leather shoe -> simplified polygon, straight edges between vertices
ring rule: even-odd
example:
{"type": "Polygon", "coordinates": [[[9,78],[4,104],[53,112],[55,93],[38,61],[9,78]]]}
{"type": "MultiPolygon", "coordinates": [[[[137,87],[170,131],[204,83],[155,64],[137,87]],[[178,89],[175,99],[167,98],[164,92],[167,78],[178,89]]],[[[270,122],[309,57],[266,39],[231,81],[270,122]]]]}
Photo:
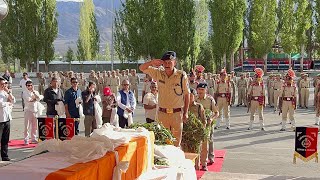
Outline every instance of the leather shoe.
{"type": "Polygon", "coordinates": [[[2,161],[10,161],[10,158],[6,157],[2,157],[2,161]]]}
{"type": "Polygon", "coordinates": [[[208,160],[210,161],[206,164],[211,165],[214,163],[214,160],[208,160]]]}
{"type": "Polygon", "coordinates": [[[208,170],[207,166],[202,166],[201,171],[208,171],[208,170]]]}

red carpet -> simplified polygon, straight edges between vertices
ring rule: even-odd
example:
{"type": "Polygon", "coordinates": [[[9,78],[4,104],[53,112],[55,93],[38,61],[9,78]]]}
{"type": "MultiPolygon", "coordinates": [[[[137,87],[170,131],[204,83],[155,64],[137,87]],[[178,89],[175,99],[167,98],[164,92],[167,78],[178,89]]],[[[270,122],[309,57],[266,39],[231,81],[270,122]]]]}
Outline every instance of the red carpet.
{"type": "MultiPolygon", "coordinates": [[[[219,172],[221,171],[225,156],[226,152],[226,150],[215,150],[215,163],[211,165],[206,166],[208,167],[208,171],[206,172],[219,172]]],[[[202,171],[198,170],[196,171],[197,177],[197,179],[200,179],[206,171],[202,171]]]]}
{"type": "Polygon", "coordinates": [[[32,144],[24,145],[24,140],[10,140],[9,145],[8,143],[10,149],[11,148],[15,148],[13,149],[24,148],[34,148],[34,147],[38,145],[36,144],[32,144]]]}

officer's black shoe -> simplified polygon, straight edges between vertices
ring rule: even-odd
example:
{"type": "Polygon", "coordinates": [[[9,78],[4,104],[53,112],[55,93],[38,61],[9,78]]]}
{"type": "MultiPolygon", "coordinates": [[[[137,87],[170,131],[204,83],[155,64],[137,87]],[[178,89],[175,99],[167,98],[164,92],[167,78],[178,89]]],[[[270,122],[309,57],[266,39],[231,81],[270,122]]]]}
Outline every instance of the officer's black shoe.
{"type": "Polygon", "coordinates": [[[206,164],[210,165],[214,164],[214,160],[210,159],[208,163],[206,164]]]}
{"type": "Polygon", "coordinates": [[[6,157],[2,157],[2,161],[10,161],[10,158],[6,157]]]}
{"type": "Polygon", "coordinates": [[[208,170],[207,166],[202,166],[201,171],[208,171],[208,170]]]}
{"type": "Polygon", "coordinates": [[[250,127],[246,130],[252,130],[250,127]]]}
{"type": "Polygon", "coordinates": [[[231,128],[229,127],[225,128],[228,130],[231,128]]]}
{"type": "Polygon", "coordinates": [[[308,109],[308,107],[306,107],[304,108],[308,109]]]}
{"type": "Polygon", "coordinates": [[[316,125],[320,125],[317,123],[313,124],[316,125]]]}
{"type": "Polygon", "coordinates": [[[281,128],[280,131],[287,131],[283,128],[281,128]]]}
{"type": "Polygon", "coordinates": [[[261,128],[261,131],[265,131],[265,128],[261,128]]]}
{"type": "Polygon", "coordinates": [[[235,107],[239,107],[240,105],[239,104],[235,107]]]}

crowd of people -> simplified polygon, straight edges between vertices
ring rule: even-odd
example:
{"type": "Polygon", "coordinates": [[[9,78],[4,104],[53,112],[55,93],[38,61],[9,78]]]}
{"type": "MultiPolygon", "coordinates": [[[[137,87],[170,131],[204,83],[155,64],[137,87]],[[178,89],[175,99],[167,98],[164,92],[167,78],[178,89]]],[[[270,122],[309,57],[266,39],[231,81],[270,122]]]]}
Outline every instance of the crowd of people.
{"type": "MultiPolygon", "coordinates": [[[[145,119],[146,123],[160,122],[171,131],[176,139],[174,146],[181,146],[183,124],[188,120],[188,112],[192,112],[202,121],[204,126],[212,126],[210,134],[202,144],[200,157],[203,170],[207,170],[207,159],[210,164],[214,163],[214,143],[213,139],[214,129],[221,129],[221,123],[225,121],[225,129],[231,129],[230,106],[245,106],[250,113],[248,130],[253,129],[254,114],[258,114],[260,123],[260,130],[265,131],[263,111],[267,104],[276,112],[282,113],[281,131],[285,131],[288,117],[294,131],[295,125],[294,115],[296,107],[309,108],[309,90],[311,83],[307,74],[301,74],[301,78],[294,82],[295,76],[294,70],[289,69],[285,75],[272,74],[264,81],[262,69],[256,68],[253,77],[248,73],[241,73],[238,78],[233,71],[229,75],[224,68],[219,74],[206,73],[204,67],[200,65],[195,66],[188,74],[176,68],[176,52],[168,51],[159,59],[155,59],[140,65],[139,69],[145,74],[143,81],[142,95],[141,102],[145,111],[145,119]],[[205,111],[210,111],[209,116],[205,111]]],[[[24,138],[24,144],[37,143],[37,117],[41,116],[43,110],[46,109],[46,117],[52,118],[58,117],[75,118],[75,135],[79,135],[79,126],[80,118],[84,115],[85,136],[90,136],[93,130],[105,123],[109,123],[122,128],[130,126],[134,121],[133,115],[139,101],[138,87],[141,81],[135,70],[117,70],[100,72],[91,71],[87,79],[84,73],[64,72],[49,72],[46,78],[42,72],[38,73],[38,90],[34,88],[34,82],[29,78],[27,73],[23,73],[23,77],[19,84],[22,90],[21,96],[25,119],[24,138]],[[42,101],[46,103],[46,108],[43,106],[42,101]]],[[[1,155],[3,160],[10,160],[7,155],[7,145],[9,137],[12,105],[15,101],[11,89],[12,79],[8,70],[0,80],[0,115],[1,155]]],[[[320,108],[319,94],[320,74],[314,79],[315,95],[314,104],[316,108],[316,119],[315,124],[319,124],[320,108]]]]}

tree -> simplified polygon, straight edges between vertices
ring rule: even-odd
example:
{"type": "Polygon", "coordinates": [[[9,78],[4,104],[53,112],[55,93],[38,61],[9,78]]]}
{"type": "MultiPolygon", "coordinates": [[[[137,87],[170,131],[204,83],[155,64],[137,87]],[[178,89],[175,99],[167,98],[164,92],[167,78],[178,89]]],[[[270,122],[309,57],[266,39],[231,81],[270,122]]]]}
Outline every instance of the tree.
{"type": "Polygon", "coordinates": [[[99,42],[99,32],[97,29],[95,22],[94,7],[93,0],[84,0],[81,6],[80,13],[80,30],[79,34],[78,47],[82,52],[81,51],[81,56],[77,56],[84,58],[82,61],[87,60],[92,60],[96,55],[98,51],[96,51],[100,48],[95,46],[100,43],[99,42]]]}
{"type": "Polygon", "coordinates": [[[68,46],[68,51],[67,51],[65,56],[66,60],[69,64],[69,69],[71,72],[71,63],[74,59],[74,54],[73,50],[69,47],[68,46]]]}
{"type": "MultiPolygon", "coordinates": [[[[314,5],[315,9],[316,24],[315,29],[315,41],[319,46],[320,42],[320,0],[315,0],[315,7],[314,5]]],[[[318,52],[319,54],[319,51],[318,52]]]]}
{"type": "Polygon", "coordinates": [[[200,52],[198,58],[198,64],[200,64],[204,66],[207,72],[215,72],[216,70],[216,64],[213,52],[212,45],[211,46],[212,41],[210,40],[208,40],[204,42],[200,45],[200,52]]]}
{"type": "Polygon", "coordinates": [[[289,65],[292,66],[291,59],[291,54],[295,52],[297,52],[298,49],[296,40],[296,36],[297,28],[294,15],[295,13],[295,0],[284,0],[279,2],[279,6],[278,17],[279,21],[278,30],[278,35],[281,42],[281,46],[283,47],[284,52],[288,53],[289,55],[289,65]]]}
{"type": "Polygon", "coordinates": [[[196,1],[196,5],[195,10],[196,11],[195,16],[195,32],[193,44],[193,48],[191,48],[191,53],[190,51],[191,57],[191,67],[194,67],[197,63],[198,58],[201,51],[202,46],[200,45],[205,44],[208,39],[209,31],[209,25],[208,6],[206,0],[198,0],[200,1],[196,1]]]}
{"type": "Polygon", "coordinates": [[[211,0],[208,2],[209,6],[209,11],[211,12],[212,28],[213,33],[212,34],[212,43],[215,53],[218,57],[222,57],[223,66],[226,67],[227,65],[227,56],[231,57],[230,64],[230,69],[233,70],[233,64],[234,54],[239,47],[243,37],[244,21],[243,22],[246,5],[244,0],[227,0],[229,1],[221,0],[211,0]]]}
{"type": "Polygon", "coordinates": [[[109,61],[111,60],[110,47],[109,43],[106,43],[104,56],[104,60],[109,61]]]}
{"type": "Polygon", "coordinates": [[[1,23],[0,30],[5,38],[1,38],[2,49],[3,53],[6,57],[5,59],[19,59],[22,66],[27,68],[27,71],[31,64],[36,62],[41,58],[45,59],[47,63],[53,58],[54,50],[52,44],[57,35],[56,10],[55,12],[56,7],[55,0],[34,0],[30,1],[18,0],[10,0],[8,2],[10,10],[8,17],[1,23]]]}
{"type": "Polygon", "coordinates": [[[191,60],[186,58],[191,54],[191,50],[194,45],[194,39],[196,27],[195,22],[195,0],[163,0],[163,9],[166,35],[167,47],[169,50],[173,50],[176,52],[181,64],[180,65],[185,69],[190,69],[191,65],[191,60]]]}
{"type": "Polygon", "coordinates": [[[303,70],[303,59],[305,48],[305,46],[307,42],[307,33],[306,35],[307,30],[311,27],[311,24],[312,12],[310,7],[311,5],[308,0],[296,0],[296,6],[297,8],[295,14],[297,28],[296,35],[295,39],[296,37],[297,46],[299,46],[301,51],[300,52],[301,56],[300,63],[300,72],[304,71],[303,70]]]}
{"type": "Polygon", "coordinates": [[[261,0],[252,0],[252,8],[250,14],[250,42],[253,53],[256,57],[260,57],[264,59],[265,63],[264,70],[267,71],[267,55],[269,51],[270,51],[275,40],[275,35],[277,26],[276,11],[277,4],[277,0],[267,0],[269,1],[261,0]]]}

